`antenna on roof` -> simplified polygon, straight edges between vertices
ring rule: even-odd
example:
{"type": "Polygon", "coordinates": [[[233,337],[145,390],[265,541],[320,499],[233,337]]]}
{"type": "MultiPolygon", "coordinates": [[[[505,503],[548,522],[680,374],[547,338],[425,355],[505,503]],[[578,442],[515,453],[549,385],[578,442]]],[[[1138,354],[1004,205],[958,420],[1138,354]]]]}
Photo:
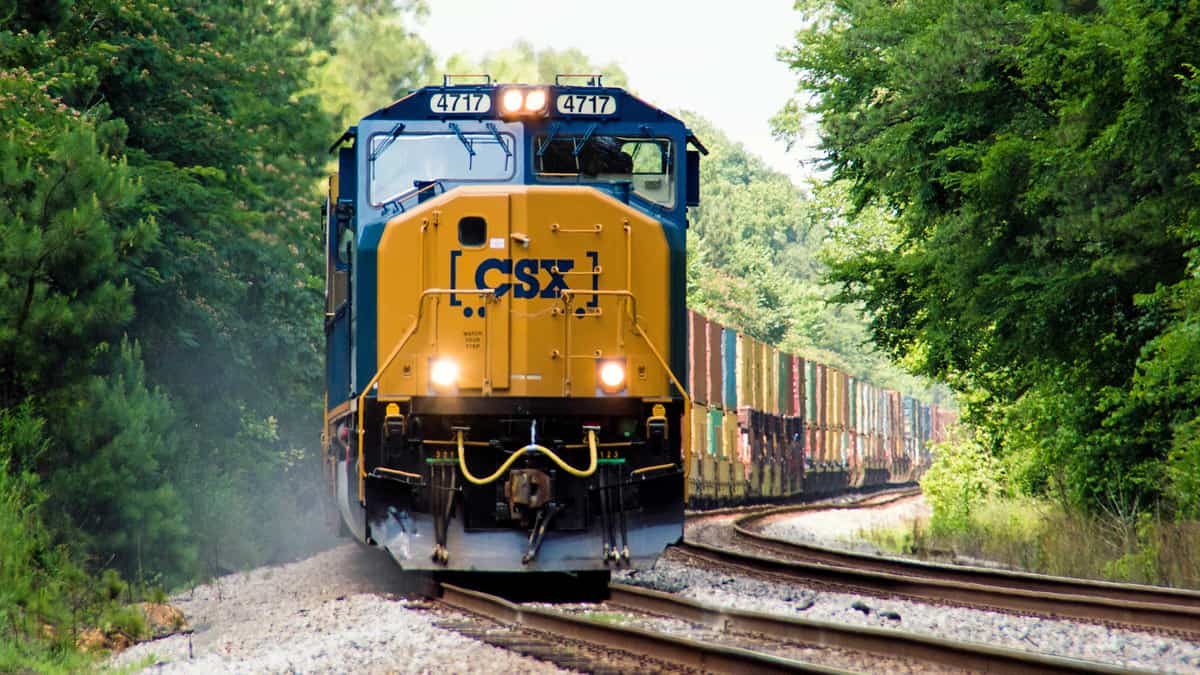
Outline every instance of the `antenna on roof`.
{"type": "Polygon", "coordinates": [[[587,78],[586,82],[581,86],[598,87],[602,87],[602,77],[604,76],[600,73],[565,73],[556,75],[555,82],[556,86],[561,86],[563,83],[563,79],[578,79],[587,78]]]}

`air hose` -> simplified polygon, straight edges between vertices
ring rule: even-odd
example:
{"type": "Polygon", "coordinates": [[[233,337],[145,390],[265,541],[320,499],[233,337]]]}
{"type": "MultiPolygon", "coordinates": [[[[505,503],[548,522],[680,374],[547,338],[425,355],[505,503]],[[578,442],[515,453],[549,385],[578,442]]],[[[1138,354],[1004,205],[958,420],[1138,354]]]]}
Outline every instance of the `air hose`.
{"type": "Polygon", "coordinates": [[[531,451],[541,452],[545,455],[560,468],[573,476],[581,478],[587,478],[595,472],[598,464],[597,442],[594,430],[588,429],[587,434],[587,441],[589,449],[589,466],[585,469],[581,470],[569,465],[548,448],[534,443],[525,446],[512,455],[492,474],[484,478],[475,477],[469,470],[466,463],[463,431],[457,431],[456,436],[459,468],[467,481],[476,485],[485,485],[493,482],[505,474],[515,461],[524,454],[531,451]]]}

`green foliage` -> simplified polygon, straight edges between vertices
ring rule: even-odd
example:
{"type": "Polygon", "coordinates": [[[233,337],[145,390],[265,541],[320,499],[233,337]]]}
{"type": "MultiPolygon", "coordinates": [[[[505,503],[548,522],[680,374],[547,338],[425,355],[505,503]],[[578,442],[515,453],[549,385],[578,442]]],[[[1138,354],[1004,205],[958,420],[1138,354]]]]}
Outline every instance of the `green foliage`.
{"type": "Polygon", "coordinates": [[[553,84],[557,74],[587,74],[598,73],[604,75],[603,82],[606,86],[628,87],[628,76],[617,63],[610,63],[602,66],[595,64],[579,49],[556,50],[551,48],[537,49],[530,43],[522,40],[514,43],[513,47],[488,54],[480,61],[475,61],[462,54],[450,56],[445,67],[445,73],[486,73],[492,75],[494,81],[508,83],[553,84]]]}
{"type": "Polygon", "coordinates": [[[44,422],[34,415],[32,406],[26,403],[10,411],[0,411],[0,672],[31,670],[39,672],[64,671],[80,667],[84,660],[75,652],[72,640],[74,615],[71,598],[78,596],[84,577],[63,548],[55,545],[39,516],[39,508],[45,497],[39,480],[31,468],[45,451],[44,422]]]}
{"type": "Polygon", "coordinates": [[[335,115],[341,128],[351,126],[361,117],[402,97],[410,90],[432,81],[434,60],[431,49],[411,28],[429,13],[426,4],[419,0],[407,0],[397,3],[368,1],[349,2],[333,22],[333,43],[323,63],[315,74],[316,89],[320,92],[326,109],[335,115]]]}
{"type": "Polygon", "coordinates": [[[106,634],[121,633],[136,641],[148,638],[151,633],[144,614],[138,607],[129,605],[111,607],[101,615],[97,627],[106,634]]]}
{"type": "MultiPolygon", "coordinates": [[[[940,0],[885,4],[856,0],[806,3],[812,22],[785,56],[813,97],[832,177],[848,194],[845,218],[835,222],[846,250],[833,264],[831,280],[843,286],[842,300],[865,304],[876,344],[920,373],[950,382],[972,402],[972,420],[984,428],[991,453],[1013,456],[1024,486],[1094,510],[1170,497],[1184,509],[1194,509],[1192,421],[1200,410],[1195,366],[1194,308],[1189,256],[1200,219],[1200,103],[1192,61],[1200,48],[1200,16],[1194,3],[1135,0],[1067,5],[1042,1],[963,3],[940,0]],[[878,238],[876,223],[862,213],[884,212],[895,227],[893,236],[878,238]]],[[[792,104],[776,120],[780,135],[794,134],[801,124],[799,104],[792,104]]]]}
{"type": "Polygon", "coordinates": [[[12,406],[29,396],[69,386],[87,374],[106,339],[110,339],[133,314],[131,286],[121,277],[120,254],[140,249],[154,238],[154,228],[143,221],[121,219],[121,212],[137,198],[138,189],[125,164],[118,159],[124,138],[124,125],[115,121],[97,123],[68,114],[60,101],[45,92],[31,72],[18,68],[0,79],[0,125],[6,129],[0,140],[0,192],[5,195],[0,225],[0,407],[12,406]]]}
{"type": "Polygon", "coordinates": [[[835,291],[821,280],[830,251],[840,250],[827,224],[839,195],[827,190],[811,197],[793,185],[788,177],[775,171],[700,116],[685,112],[683,118],[711,152],[701,160],[702,204],[689,212],[688,305],[719,322],[734,326],[765,342],[845,369],[878,384],[929,396],[926,384],[903,374],[869,344],[865,318],[859,306],[842,306],[826,302],[835,291]]]}
{"type": "Polygon", "coordinates": [[[111,555],[139,579],[146,578],[147,570],[191,570],[196,548],[189,540],[184,506],[177,489],[179,450],[176,436],[171,429],[177,420],[169,402],[160,391],[146,388],[140,349],[123,342],[111,373],[90,380],[77,403],[67,410],[58,437],[65,455],[80,458],[56,471],[49,480],[51,510],[67,512],[81,532],[89,550],[111,555]]]}
{"type": "Polygon", "coordinates": [[[334,127],[313,89],[312,72],[334,48],[335,14],[360,11],[391,12],[381,3],[317,0],[159,3],[142,0],[102,0],[78,6],[15,3],[0,31],[0,176],[4,188],[0,211],[0,409],[31,399],[38,416],[51,421],[43,460],[34,468],[53,491],[45,509],[58,535],[136,577],[176,582],[195,574],[262,560],[296,548],[274,543],[299,527],[318,484],[291,471],[310,457],[319,403],[320,300],[322,267],[318,182],[334,127]],[[199,568],[196,562],[220,559],[218,537],[244,536],[253,531],[249,551],[199,568]],[[194,526],[200,514],[226,524],[228,512],[257,525],[237,533],[194,526]],[[256,432],[260,420],[274,420],[269,440],[256,432]]]}
{"type": "Polygon", "coordinates": [[[991,495],[977,501],[967,516],[955,522],[938,524],[936,514],[930,528],[917,523],[902,529],[875,529],[860,533],[868,540],[891,551],[941,559],[949,552],[960,558],[982,560],[1051,575],[1196,588],[1200,586],[1200,524],[1174,522],[1146,510],[1130,518],[1107,512],[1087,514],[1056,501],[1020,496],[991,495]]]}
{"type": "Polygon", "coordinates": [[[1004,473],[969,427],[960,426],[948,441],[934,445],[935,462],[920,480],[922,491],[932,510],[932,526],[935,533],[964,529],[988,497],[998,494],[1004,473]]]}

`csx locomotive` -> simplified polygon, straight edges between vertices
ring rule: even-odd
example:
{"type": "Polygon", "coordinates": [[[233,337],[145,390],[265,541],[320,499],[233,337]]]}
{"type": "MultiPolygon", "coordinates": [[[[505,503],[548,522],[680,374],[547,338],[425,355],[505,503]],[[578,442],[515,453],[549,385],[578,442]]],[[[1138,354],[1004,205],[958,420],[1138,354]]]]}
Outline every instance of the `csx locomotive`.
{"type": "Polygon", "coordinates": [[[472,82],[447,77],[365,117],[337,142],[338,171],[330,180],[327,207],[327,395],[324,454],[328,482],[345,527],[362,541],[384,547],[404,569],[479,571],[595,571],[648,565],[682,534],[690,426],[686,377],[685,238],[687,206],[698,204],[700,143],[681,120],[596,77],[558,76],[554,85],[503,85],[483,75],[472,82]]]}

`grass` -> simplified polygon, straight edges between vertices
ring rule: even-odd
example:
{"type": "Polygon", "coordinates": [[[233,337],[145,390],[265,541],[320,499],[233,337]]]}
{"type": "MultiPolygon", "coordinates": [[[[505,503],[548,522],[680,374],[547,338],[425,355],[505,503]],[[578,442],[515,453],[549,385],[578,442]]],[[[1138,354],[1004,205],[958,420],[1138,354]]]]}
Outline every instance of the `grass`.
{"type": "Polygon", "coordinates": [[[916,520],[903,527],[862,531],[861,536],[887,552],[930,558],[943,551],[1046,574],[1200,589],[1200,522],[1174,522],[1145,513],[1122,517],[1108,513],[1101,516],[1078,513],[1049,502],[1027,499],[1003,499],[988,497],[974,504],[967,515],[956,519],[952,525],[935,521],[927,524],[916,520]]]}
{"type": "Polygon", "coordinates": [[[0,638],[0,672],[5,673],[57,675],[71,673],[90,672],[95,666],[97,657],[83,653],[71,647],[55,647],[49,641],[28,640],[13,641],[6,638],[0,638]]]}
{"type": "Polygon", "coordinates": [[[617,612],[589,611],[579,614],[580,617],[594,621],[609,624],[621,624],[628,623],[630,619],[628,615],[617,612]]]}

